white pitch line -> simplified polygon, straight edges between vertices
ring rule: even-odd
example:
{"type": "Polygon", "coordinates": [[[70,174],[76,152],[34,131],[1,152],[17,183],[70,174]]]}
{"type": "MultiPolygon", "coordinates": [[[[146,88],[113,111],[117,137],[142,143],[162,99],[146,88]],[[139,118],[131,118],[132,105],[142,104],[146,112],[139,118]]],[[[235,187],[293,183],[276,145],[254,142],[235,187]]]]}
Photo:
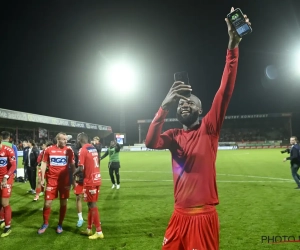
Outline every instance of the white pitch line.
{"type": "MultiPolygon", "coordinates": [[[[124,171],[120,170],[120,172],[124,173],[128,172],[126,173],[168,173],[172,174],[172,171],[124,171]]],[[[103,172],[110,172],[108,171],[100,171],[103,172]]]]}
{"type": "Polygon", "coordinates": [[[230,156],[235,155],[249,155],[251,153],[233,153],[235,154],[230,154],[230,156]]]}
{"type": "Polygon", "coordinates": [[[255,178],[260,178],[265,179],[276,180],[289,181],[292,179],[281,178],[271,177],[257,176],[247,175],[243,175],[227,174],[218,174],[216,175],[225,176],[240,177],[255,178]]]}
{"type": "Polygon", "coordinates": [[[245,183],[243,182],[248,183],[268,183],[266,182],[273,183],[280,183],[295,182],[292,180],[277,180],[269,181],[263,180],[265,181],[217,181],[218,184],[219,182],[226,183],[245,183]]]}
{"type": "MultiPolygon", "coordinates": [[[[219,184],[219,182],[224,183],[268,183],[266,182],[272,183],[276,183],[274,182],[280,183],[293,182],[292,180],[284,181],[279,181],[281,180],[275,181],[237,181],[230,180],[226,181],[217,181],[219,184]]],[[[148,180],[132,179],[122,179],[122,181],[137,182],[173,182],[173,180],[148,180]]],[[[101,180],[110,181],[110,179],[109,179],[103,179],[101,180]]]]}
{"type": "MultiPolygon", "coordinates": [[[[227,176],[238,177],[255,178],[265,179],[276,180],[289,181],[292,179],[281,178],[273,177],[261,176],[245,175],[227,174],[217,174],[217,176],[227,176]]],[[[172,172],[168,171],[121,171],[121,173],[165,173],[172,174],[172,172]]],[[[103,172],[109,172],[107,171],[100,171],[103,172]]]]}

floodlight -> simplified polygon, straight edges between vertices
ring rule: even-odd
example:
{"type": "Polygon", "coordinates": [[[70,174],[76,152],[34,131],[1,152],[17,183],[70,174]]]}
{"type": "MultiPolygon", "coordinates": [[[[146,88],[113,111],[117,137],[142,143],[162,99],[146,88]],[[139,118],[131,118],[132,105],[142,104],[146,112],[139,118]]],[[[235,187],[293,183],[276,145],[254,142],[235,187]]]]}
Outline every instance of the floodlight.
{"type": "Polygon", "coordinates": [[[117,64],[111,65],[112,66],[108,69],[107,76],[107,80],[109,84],[113,85],[113,87],[120,91],[125,92],[129,91],[133,88],[136,83],[136,74],[132,66],[126,63],[122,62],[117,64]]]}

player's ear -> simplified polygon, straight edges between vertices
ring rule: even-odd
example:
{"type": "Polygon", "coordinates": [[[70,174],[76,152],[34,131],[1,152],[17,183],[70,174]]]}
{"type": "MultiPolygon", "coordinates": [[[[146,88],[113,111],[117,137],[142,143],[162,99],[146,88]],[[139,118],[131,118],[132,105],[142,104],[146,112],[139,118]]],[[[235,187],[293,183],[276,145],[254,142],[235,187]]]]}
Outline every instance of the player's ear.
{"type": "Polygon", "coordinates": [[[203,111],[202,108],[199,108],[198,110],[198,114],[201,115],[203,111]]]}

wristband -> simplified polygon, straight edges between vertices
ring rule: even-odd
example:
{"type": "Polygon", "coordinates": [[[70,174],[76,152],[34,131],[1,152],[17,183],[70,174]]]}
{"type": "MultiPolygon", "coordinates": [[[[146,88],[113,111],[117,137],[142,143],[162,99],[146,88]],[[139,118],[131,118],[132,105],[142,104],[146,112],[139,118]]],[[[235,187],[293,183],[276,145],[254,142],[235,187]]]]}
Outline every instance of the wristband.
{"type": "Polygon", "coordinates": [[[4,175],[4,178],[9,179],[9,175],[4,175]]]}

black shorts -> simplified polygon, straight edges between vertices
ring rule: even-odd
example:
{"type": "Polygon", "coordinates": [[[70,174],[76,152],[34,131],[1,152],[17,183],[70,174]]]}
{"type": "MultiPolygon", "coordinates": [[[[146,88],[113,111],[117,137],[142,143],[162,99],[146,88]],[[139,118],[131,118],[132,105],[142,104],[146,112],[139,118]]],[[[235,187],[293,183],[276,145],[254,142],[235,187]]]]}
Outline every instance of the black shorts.
{"type": "Polygon", "coordinates": [[[108,164],[108,168],[110,168],[115,169],[120,168],[120,162],[109,162],[108,164]]]}

